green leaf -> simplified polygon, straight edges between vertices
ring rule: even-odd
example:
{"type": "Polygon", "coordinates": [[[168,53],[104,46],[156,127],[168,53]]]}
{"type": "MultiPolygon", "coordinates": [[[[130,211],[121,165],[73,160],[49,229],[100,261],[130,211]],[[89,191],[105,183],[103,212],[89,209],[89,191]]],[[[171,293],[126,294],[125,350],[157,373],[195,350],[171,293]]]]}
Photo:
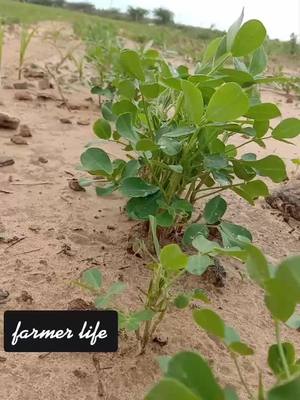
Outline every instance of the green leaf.
{"type": "Polygon", "coordinates": [[[174,244],[171,244],[164,246],[160,254],[160,261],[163,266],[166,270],[170,270],[177,271],[186,268],[188,261],[189,257],[183,253],[178,245],[174,244]]]}
{"type": "Polygon", "coordinates": [[[255,120],[253,124],[253,128],[254,128],[256,132],[256,136],[257,138],[261,138],[268,132],[269,126],[269,120],[265,120],[259,121],[255,120]]]}
{"type": "Polygon", "coordinates": [[[81,156],[81,163],[84,169],[85,170],[91,172],[103,171],[109,175],[111,175],[113,171],[112,163],[111,162],[106,152],[101,149],[95,148],[88,148],[81,156]]]}
{"type": "Polygon", "coordinates": [[[229,345],[229,348],[234,352],[244,356],[253,355],[254,353],[253,349],[251,348],[246,344],[242,342],[234,342],[229,345]]]}
{"type": "Polygon", "coordinates": [[[264,26],[260,21],[256,20],[250,20],[245,23],[242,26],[239,30],[236,35],[232,46],[231,51],[234,57],[239,57],[244,56],[252,52],[258,48],[262,45],[265,39],[266,35],[266,30],[264,26]]]}
{"type": "Polygon", "coordinates": [[[126,99],[123,99],[123,100],[113,103],[112,108],[112,112],[117,116],[127,113],[131,114],[133,119],[135,118],[137,111],[137,107],[130,101],[126,99]]]}
{"type": "MultiPolygon", "coordinates": [[[[239,399],[235,391],[235,389],[227,387],[224,390],[224,400],[239,400],[239,399]]],[[[259,400],[261,400],[260,398],[259,400]]]]}
{"type": "Polygon", "coordinates": [[[142,322],[146,321],[150,321],[153,317],[155,313],[153,311],[148,309],[144,309],[144,310],[131,314],[128,319],[126,325],[126,329],[129,331],[136,331],[140,326],[142,322]]]}
{"type": "Polygon", "coordinates": [[[240,247],[244,245],[246,243],[250,241],[251,243],[252,239],[252,236],[250,232],[245,228],[241,226],[227,222],[222,221],[219,227],[223,242],[225,248],[228,248],[236,246],[240,247]]]}
{"type": "Polygon", "coordinates": [[[170,379],[164,378],[155,386],[151,390],[145,398],[145,400],[199,400],[199,397],[193,394],[191,390],[190,390],[185,386],[181,383],[174,379],[170,379]]]}
{"type": "Polygon", "coordinates": [[[296,118],[289,118],[282,121],[276,126],[272,132],[272,134],[273,138],[278,139],[294,138],[300,134],[300,120],[296,118]]]}
{"type": "Polygon", "coordinates": [[[211,60],[215,55],[220,44],[223,39],[223,37],[217,37],[210,42],[206,48],[203,54],[203,59],[202,57],[203,63],[205,63],[211,60]]]}
{"type": "Polygon", "coordinates": [[[159,208],[158,200],[162,198],[161,192],[156,192],[156,193],[145,197],[141,197],[131,198],[128,202],[126,206],[126,210],[128,215],[130,219],[144,220],[148,220],[150,215],[156,215],[159,208]]]}
{"type": "Polygon", "coordinates": [[[210,155],[205,155],[203,161],[205,169],[212,171],[217,171],[226,168],[228,165],[228,160],[226,156],[222,154],[212,154],[210,155]]]}
{"type": "Polygon", "coordinates": [[[173,139],[164,136],[159,139],[158,144],[160,148],[166,155],[173,156],[179,153],[181,149],[181,143],[173,139]]]}
{"type": "Polygon", "coordinates": [[[251,161],[243,161],[243,163],[255,169],[262,176],[269,177],[272,181],[277,183],[282,181],[287,178],[286,169],[285,165],[282,159],[274,155],[270,155],[262,159],[251,161]]]}
{"type": "Polygon", "coordinates": [[[295,256],[287,259],[282,262],[278,267],[276,274],[276,279],[280,281],[281,285],[288,291],[289,295],[292,295],[297,303],[300,303],[300,256],[295,256]]]}
{"type": "Polygon", "coordinates": [[[95,267],[85,271],[82,273],[82,277],[81,279],[82,283],[90,287],[95,290],[99,289],[101,287],[102,283],[102,275],[99,269],[95,267]]]}
{"type": "Polygon", "coordinates": [[[169,227],[173,225],[175,216],[168,211],[169,210],[164,210],[164,211],[158,214],[156,214],[157,225],[163,227],[169,227]]]}
{"type": "Polygon", "coordinates": [[[254,52],[251,60],[249,69],[250,73],[254,76],[258,75],[264,72],[267,66],[268,61],[266,53],[263,47],[264,46],[261,46],[254,52]]]}
{"type": "Polygon", "coordinates": [[[265,282],[271,278],[269,271],[268,263],[263,253],[256,247],[252,245],[248,245],[246,248],[248,255],[246,266],[249,276],[262,287],[264,287],[265,282]]]}
{"type": "Polygon", "coordinates": [[[208,267],[214,265],[214,263],[213,259],[206,255],[193,255],[189,257],[189,259],[187,269],[188,272],[194,275],[196,275],[200,276],[206,271],[208,267]]]}
{"type": "Polygon", "coordinates": [[[137,176],[139,170],[141,165],[140,164],[138,160],[130,160],[126,165],[125,169],[124,169],[122,177],[123,179],[129,177],[137,176]]]}
{"type": "Polygon", "coordinates": [[[195,128],[192,128],[188,126],[186,127],[178,127],[169,131],[165,133],[164,134],[165,137],[174,138],[190,135],[195,132],[195,128]]]}
{"type": "Polygon", "coordinates": [[[224,322],[216,313],[209,309],[197,309],[193,311],[193,317],[198,326],[202,328],[209,334],[211,334],[218,337],[222,339],[224,339],[225,333],[225,326],[224,322]]]}
{"type": "Polygon", "coordinates": [[[278,386],[276,386],[269,391],[268,394],[267,400],[295,400],[299,398],[300,398],[300,377],[298,376],[292,380],[284,383],[278,386]]]}
{"type": "Polygon", "coordinates": [[[210,303],[210,301],[206,294],[201,290],[199,289],[195,289],[193,293],[191,295],[193,299],[201,300],[201,301],[206,303],[210,303]]]}
{"type": "Polygon", "coordinates": [[[145,84],[140,86],[141,94],[147,98],[153,99],[158,97],[165,89],[165,87],[157,83],[153,83],[149,84],[145,84]]]}
{"type": "Polygon", "coordinates": [[[281,279],[274,278],[265,283],[266,291],[265,302],[267,307],[271,313],[272,317],[276,319],[280,320],[284,322],[288,320],[292,315],[295,311],[296,303],[293,293],[290,293],[288,287],[282,284],[281,279]]]}
{"type": "Polygon", "coordinates": [[[111,128],[110,123],[103,119],[99,119],[94,123],[93,128],[93,130],[96,135],[97,136],[102,139],[108,140],[111,136],[111,128]]]}
{"type": "Polygon", "coordinates": [[[246,200],[251,204],[254,205],[254,200],[256,200],[259,196],[265,197],[269,195],[269,191],[268,188],[264,182],[260,180],[254,180],[249,182],[238,187],[235,187],[231,188],[232,190],[246,200]]]}
{"type": "Polygon", "coordinates": [[[208,231],[208,227],[207,229],[206,225],[195,223],[193,223],[187,227],[184,233],[183,240],[183,244],[188,246],[192,245],[193,240],[199,235],[204,235],[202,236],[208,237],[209,232],[208,231]]]}
{"type": "Polygon", "coordinates": [[[231,327],[226,325],[225,328],[225,332],[224,341],[227,346],[229,346],[233,343],[240,342],[240,337],[239,335],[234,328],[231,327]]]}
{"type": "Polygon", "coordinates": [[[113,121],[115,120],[115,116],[112,111],[112,104],[111,102],[107,102],[103,104],[101,110],[103,118],[108,121],[113,121]]]}
{"type": "Polygon", "coordinates": [[[296,313],[292,315],[285,323],[289,328],[299,330],[300,328],[300,315],[297,313],[296,313]]]}
{"type": "Polygon", "coordinates": [[[118,185],[112,183],[102,187],[98,186],[97,186],[95,190],[96,190],[96,194],[99,196],[107,196],[111,194],[116,190],[117,190],[118,186],[118,185]]]}
{"type": "Polygon", "coordinates": [[[139,80],[144,81],[145,79],[144,73],[140,59],[140,58],[137,52],[136,52],[132,50],[126,49],[121,51],[120,58],[121,63],[125,70],[127,72],[131,75],[139,80]]]}
{"type": "Polygon", "coordinates": [[[237,83],[232,82],[230,83],[226,83],[219,87],[213,95],[210,100],[207,109],[206,113],[208,120],[216,122],[224,122],[236,119],[246,113],[249,107],[249,103],[247,95],[245,93],[237,83]]]}
{"type": "MultiPolygon", "coordinates": [[[[271,369],[277,376],[285,373],[285,371],[280,354],[278,344],[275,344],[269,347],[268,356],[268,364],[271,369]]],[[[283,342],[282,347],[288,366],[292,366],[295,362],[295,350],[293,344],[292,344],[288,342],[283,342]]]]}
{"type": "Polygon", "coordinates": [[[207,239],[202,235],[198,235],[192,242],[193,247],[199,251],[200,253],[204,254],[212,252],[217,248],[220,247],[218,243],[207,239]]]}
{"type": "Polygon", "coordinates": [[[118,86],[118,90],[120,95],[129,99],[130,100],[134,98],[135,97],[136,89],[134,84],[132,80],[127,79],[120,82],[119,82],[118,86]]]}
{"type": "Polygon", "coordinates": [[[99,297],[95,299],[95,306],[100,309],[106,308],[112,300],[114,296],[121,294],[124,290],[126,286],[125,283],[121,282],[114,282],[108,290],[108,292],[103,296],[99,297]]]}
{"type": "Polygon", "coordinates": [[[228,30],[226,37],[226,43],[227,51],[230,51],[235,38],[237,33],[239,30],[243,20],[244,16],[244,7],[242,11],[242,12],[238,19],[232,24],[228,30]]]}
{"type": "Polygon", "coordinates": [[[139,140],[139,136],[135,130],[132,123],[132,115],[129,113],[125,113],[120,115],[117,119],[116,124],[116,128],[121,137],[125,138],[126,139],[133,143],[135,143],[139,140]]]}
{"type": "Polygon", "coordinates": [[[129,197],[145,197],[154,193],[158,192],[159,188],[156,186],[149,184],[140,178],[138,177],[128,177],[123,180],[120,185],[120,190],[124,196],[129,197]]]}
{"type": "Polygon", "coordinates": [[[185,80],[181,80],[181,84],[184,96],[184,100],[185,108],[191,122],[197,125],[200,123],[204,108],[203,104],[203,100],[201,92],[194,84],[185,80]]]}
{"type": "Polygon", "coordinates": [[[175,298],[174,303],[177,308],[182,309],[186,308],[189,304],[190,298],[183,294],[180,294],[175,298]]]}
{"type": "Polygon", "coordinates": [[[278,108],[275,104],[271,103],[261,103],[250,107],[246,114],[245,115],[249,118],[253,119],[257,121],[263,121],[279,117],[281,114],[280,110],[278,108]]]}
{"type": "MultiPolygon", "coordinates": [[[[222,394],[222,390],[212,373],[211,369],[203,358],[198,354],[190,352],[182,352],[177,354],[170,360],[166,376],[175,379],[189,389],[195,395],[197,399],[214,400],[223,398],[222,394]]],[[[181,400],[185,400],[184,396],[181,400]]]]}
{"type": "Polygon", "coordinates": [[[160,356],[156,358],[159,364],[159,366],[160,368],[164,375],[165,374],[167,373],[168,366],[170,361],[172,357],[170,356],[160,356]]]}
{"type": "Polygon", "coordinates": [[[227,204],[225,200],[220,196],[218,195],[207,202],[204,209],[203,216],[207,223],[210,224],[214,224],[220,221],[222,217],[225,213],[227,208],[227,204]]]}
{"type": "Polygon", "coordinates": [[[160,148],[150,139],[140,139],[136,144],[135,148],[136,148],[137,151],[141,151],[143,152],[150,151],[154,151],[160,148]]]}

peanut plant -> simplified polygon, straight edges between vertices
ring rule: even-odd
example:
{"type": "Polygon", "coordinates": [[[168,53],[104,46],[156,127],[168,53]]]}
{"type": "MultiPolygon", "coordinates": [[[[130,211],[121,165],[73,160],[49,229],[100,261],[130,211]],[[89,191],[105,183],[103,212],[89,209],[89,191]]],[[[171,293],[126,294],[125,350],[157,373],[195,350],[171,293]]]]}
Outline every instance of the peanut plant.
{"type": "MultiPolygon", "coordinates": [[[[184,307],[187,300],[188,303],[191,299],[196,299],[208,302],[206,295],[201,290],[197,289],[187,294],[174,294],[174,285],[178,280],[189,268],[190,257],[182,252],[180,248],[177,244],[166,245],[161,250],[156,233],[156,222],[154,217],[150,217],[152,234],[156,252],[156,256],[149,254],[152,260],[147,267],[151,272],[151,276],[147,291],[141,293],[145,297],[143,309],[131,312],[125,312],[119,309],[119,329],[123,329],[128,332],[135,332],[136,337],[139,345],[139,354],[144,353],[149,343],[153,338],[156,331],[159,325],[164,318],[170,307],[174,305],[180,309],[184,307]]],[[[90,291],[95,296],[95,306],[100,309],[108,308],[111,304],[113,297],[121,293],[125,286],[122,282],[117,282],[112,285],[104,295],[101,290],[102,280],[102,274],[97,268],[93,268],[84,272],[80,281],[75,282],[81,287],[90,291]]]]}
{"type": "MultiPolygon", "coordinates": [[[[296,307],[300,302],[300,256],[296,256],[286,259],[276,266],[270,265],[262,252],[256,247],[244,242],[244,247],[231,251],[234,256],[245,261],[249,276],[263,289],[265,296],[265,304],[273,319],[275,343],[268,348],[268,366],[274,375],[277,382],[271,389],[265,390],[263,382],[263,374],[260,370],[256,392],[254,394],[247,382],[247,377],[243,375],[239,362],[240,357],[248,357],[254,354],[254,350],[240,338],[239,334],[231,327],[226,324],[219,315],[210,309],[206,308],[194,309],[193,318],[196,324],[208,334],[217,338],[227,349],[237,370],[240,381],[249,399],[256,400],[294,400],[300,397],[300,361],[296,359],[296,352],[293,344],[289,342],[282,342],[280,333],[282,323],[293,329],[300,329],[300,318],[295,312],[296,307]]],[[[229,387],[222,388],[217,381],[211,369],[205,360],[198,354],[191,352],[182,352],[172,357],[163,359],[165,377],[146,395],[145,400],[206,400],[210,399],[221,400],[238,400],[238,396],[234,389],[229,387]]],[[[208,249],[207,244],[199,246],[203,252],[213,253],[217,248],[208,249]]]]}
{"type": "Polygon", "coordinates": [[[127,49],[121,51],[111,80],[104,89],[95,88],[93,93],[100,92],[108,98],[101,108],[102,117],[94,123],[94,132],[101,140],[117,142],[124,151],[124,159],[112,160],[102,148],[90,147],[81,156],[82,169],[91,174],[94,179],[84,180],[84,185],[95,184],[97,195],[106,196],[118,190],[128,199],[126,207],[129,218],[148,222],[150,215],[155,215],[158,226],[168,229],[187,222],[191,218],[196,201],[230,190],[253,205],[257,197],[269,195],[265,177],[277,183],[287,179],[285,164],[279,156],[271,154],[259,159],[255,153],[243,152],[243,147],[251,143],[264,148],[269,140],[287,141],[300,133],[300,121],[296,118],[289,118],[275,124],[273,120],[282,115],[275,104],[262,102],[259,93],[259,85],[275,82],[278,78],[263,75],[268,65],[263,46],[267,32],[259,20],[250,20],[242,25],[242,14],[224,36],[215,39],[210,43],[193,73],[184,65],[175,69],[155,50],[147,47],[140,53],[127,49]],[[97,177],[105,178],[107,185],[99,184],[97,177]]]}

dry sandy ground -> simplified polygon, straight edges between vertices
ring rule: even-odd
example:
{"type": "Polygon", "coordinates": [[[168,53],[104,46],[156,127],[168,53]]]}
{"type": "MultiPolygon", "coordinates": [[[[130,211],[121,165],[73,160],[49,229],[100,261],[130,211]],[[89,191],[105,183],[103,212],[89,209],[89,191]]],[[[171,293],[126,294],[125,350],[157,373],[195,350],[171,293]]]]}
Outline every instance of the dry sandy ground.
{"type": "MultiPolygon", "coordinates": [[[[94,121],[98,114],[96,104],[84,100],[90,96],[88,89],[75,82],[67,95],[73,102],[90,104],[89,109],[69,112],[54,101],[18,101],[14,99],[15,90],[0,89],[1,111],[17,116],[32,129],[33,137],[27,139],[27,147],[10,143],[12,132],[0,129],[0,155],[14,157],[15,165],[0,168],[0,188],[12,193],[0,193],[0,217],[2,230],[7,238],[25,238],[11,247],[4,243],[0,244],[0,288],[10,293],[7,303],[0,304],[0,325],[5,309],[66,309],[70,301],[79,297],[90,300],[89,295],[69,284],[85,269],[98,264],[103,273],[106,286],[121,278],[128,286],[118,303],[130,310],[142,307],[137,287],[147,288],[149,273],[143,267],[143,261],[126,252],[127,232],[133,224],[121,212],[124,201],[117,195],[107,198],[97,198],[93,190],[74,192],[68,186],[68,179],[81,174],[75,168],[85,144],[92,139],[91,126],[77,126],[78,119],[94,121]],[[72,118],[73,124],[65,125],[59,121],[60,117],[72,118]],[[61,251],[66,245],[71,247],[69,255],[61,251]],[[38,162],[40,156],[48,159],[47,163],[38,162]]],[[[10,400],[99,400],[140,400],[160,374],[156,358],[162,354],[171,354],[184,349],[193,349],[202,353],[212,364],[222,383],[237,387],[243,399],[247,398],[239,384],[238,377],[230,358],[222,346],[195,327],[191,317],[191,310],[179,312],[172,309],[159,329],[159,336],[169,339],[165,348],[153,343],[145,355],[136,357],[136,344],[133,336],[120,340],[120,349],[117,354],[99,355],[103,393],[100,398],[98,380],[91,354],[51,354],[41,360],[37,354],[4,353],[0,329],[0,398],[10,400]]],[[[207,290],[213,305],[228,322],[240,332],[242,339],[254,346],[258,354],[251,358],[251,365],[241,360],[243,370],[254,389],[257,383],[259,369],[263,370],[266,384],[271,384],[271,375],[266,366],[267,346],[274,341],[272,323],[264,307],[261,290],[238,272],[242,268],[227,259],[224,263],[228,276],[226,287],[219,290],[195,277],[184,277],[179,284],[181,289],[201,287],[207,290]]],[[[294,232],[278,213],[266,207],[263,200],[251,208],[242,200],[229,195],[230,204],[227,218],[244,225],[254,233],[255,242],[274,260],[300,251],[300,231],[296,223],[294,232]]],[[[13,33],[7,40],[4,57],[4,84],[16,82],[17,49],[18,41],[13,33]]],[[[56,54],[52,47],[42,40],[42,31],[31,43],[27,58],[30,62],[43,63],[55,60],[56,54]]],[[[299,147],[270,142],[269,151],[282,155],[287,161],[291,171],[290,158],[299,157],[299,147]]],[[[266,99],[272,98],[281,106],[284,116],[299,115],[299,105],[286,103],[284,98],[266,92],[266,99]]],[[[300,338],[298,333],[284,331],[284,336],[294,341],[300,354],[300,338]]],[[[119,149],[110,146],[109,151],[115,155],[119,149]]],[[[52,29],[50,23],[41,30],[52,29]]],[[[68,46],[72,40],[66,40],[63,45],[68,46]]],[[[59,96],[54,88],[51,92],[59,96]]]]}

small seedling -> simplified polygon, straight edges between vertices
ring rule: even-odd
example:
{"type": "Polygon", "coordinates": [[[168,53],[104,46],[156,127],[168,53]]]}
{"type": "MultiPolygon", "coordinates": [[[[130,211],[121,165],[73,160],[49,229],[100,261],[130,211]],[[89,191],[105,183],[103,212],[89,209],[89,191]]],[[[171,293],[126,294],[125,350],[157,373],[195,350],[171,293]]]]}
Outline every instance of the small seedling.
{"type": "Polygon", "coordinates": [[[20,43],[19,56],[18,78],[20,80],[22,77],[22,70],[25,59],[26,52],[31,41],[33,37],[37,31],[37,27],[30,30],[24,25],[23,25],[21,29],[20,43]]]}

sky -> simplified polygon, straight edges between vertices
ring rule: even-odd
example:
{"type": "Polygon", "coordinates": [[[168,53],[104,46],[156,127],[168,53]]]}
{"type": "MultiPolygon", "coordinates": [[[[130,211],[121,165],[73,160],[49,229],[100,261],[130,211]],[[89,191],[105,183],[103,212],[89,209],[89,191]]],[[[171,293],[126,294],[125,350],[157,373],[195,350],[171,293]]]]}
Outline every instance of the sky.
{"type": "Polygon", "coordinates": [[[213,24],[217,28],[221,30],[227,30],[230,25],[240,14],[243,7],[245,7],[245,20],[252,19],[260,19],[266,27],[269,37],[273,39],[277,38],[283,40],[288,40],[293,31],[300,39],[300,0],[207,0],[203,1],[199,0],[89,0],[99,8],[108,8],[113,7],[125,11],[129,5],[142,7],[151,10],[158,7],[164,7],[169,9],[175,13],[175,22],[196,26],[209,27],[213,24]]]}

